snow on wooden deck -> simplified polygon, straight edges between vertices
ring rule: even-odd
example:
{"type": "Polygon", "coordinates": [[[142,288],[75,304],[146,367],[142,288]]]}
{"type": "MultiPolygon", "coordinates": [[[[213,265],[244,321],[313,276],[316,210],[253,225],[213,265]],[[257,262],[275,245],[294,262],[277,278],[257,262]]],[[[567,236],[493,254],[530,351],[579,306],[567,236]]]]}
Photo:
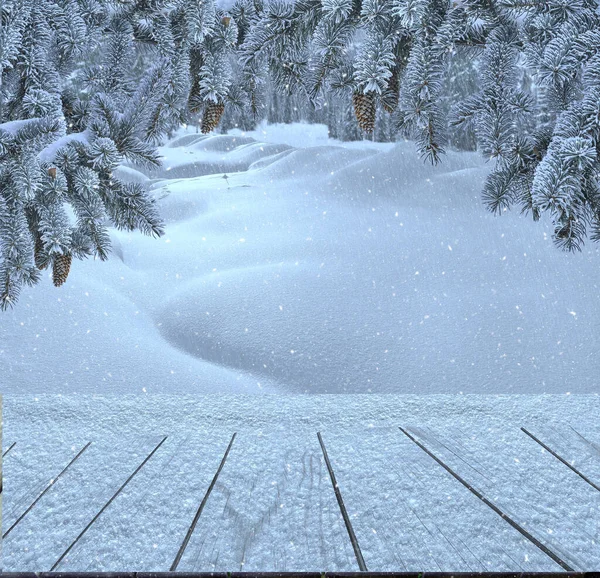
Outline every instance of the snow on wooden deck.
{"type": "MultiPolygon", "coordinates": [[[[245,430],[238,433],[216,480],[215,476],[234,432],[230,426],[212,432],[117,436],[108,431],[96,439],[73,439],[71,443],[18,440],[4,459],[4,519],[3,564],[4,571],[166,571],[171,568],[201,503],[206,501],[177,567],[178,571],[229,571],[358,570],[357,560],[338,504],[315,430],[245,430]]],[[[443,427],[406,427],[411,439],[397,427],[320,428],[347,512],[369,571],[561,571],[556,562],[471,492],[414,442],[415,439],[573,570],[600,569],[600,493],[589,481],[600,485],[600,427],[578,430],[568,425],[561,428],[533,424],[525,429],[584,475],[588,482],[517,427],[470,428],[446,423],[443,427]]]]}

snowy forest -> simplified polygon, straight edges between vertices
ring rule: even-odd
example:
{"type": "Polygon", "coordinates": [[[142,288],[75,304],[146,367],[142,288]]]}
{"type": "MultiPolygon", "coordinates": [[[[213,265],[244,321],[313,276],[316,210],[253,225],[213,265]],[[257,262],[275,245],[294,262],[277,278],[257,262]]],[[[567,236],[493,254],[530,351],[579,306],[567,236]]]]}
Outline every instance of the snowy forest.
{"type": "Polygon", "coordinates": [[[391,142],[400,137],[413,140],[424,162],[443,163],[446,148],[476,149],[494,164],[482,187],[484,206],[497,214],[512,206],[536,219],[548,212],[553,222],[555,243],[561,250],[578,250],[586,239],[600,240],[600,192],[598,188],[600,121],[600,17],[595,0],[297,0],[237,0],[233,4],[209,0],[2,0],[0,119],[0,300],[3,310],[17,302],[22,286],[37,284],[42,270],[50,267],[55,286],[65,283],[74,258],[110,258],[109,226],[160,237],[164,231],[160,211],[142,184],[122,181],[114,172],[121,163],[155,168],[161,163],[156,147],[183,125],[198,125],[203,133],[237,127],[250,130],[265,118],[272,122],[303,120],[327,124],[331,136],[345,141],[366,138],[391,142]]]}
{"type": "Polygon", "coordinates": [[[156,578],[144,572],[205,572],[216,577],[273,577],[339,578],[339,572],[388,572],[408,578],[468,576],[600,576],[600,4],[599,0],[0,0],[0,423],[2,571],[133,578],[156,578]]]}

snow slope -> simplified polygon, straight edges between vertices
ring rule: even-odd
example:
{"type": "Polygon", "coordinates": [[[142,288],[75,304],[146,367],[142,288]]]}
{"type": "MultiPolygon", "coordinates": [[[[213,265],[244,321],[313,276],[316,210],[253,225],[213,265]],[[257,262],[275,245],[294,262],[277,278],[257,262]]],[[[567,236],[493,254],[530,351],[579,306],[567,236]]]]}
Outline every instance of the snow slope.
{"type": "Polygon", "coordinates": [[[0,390],[4,393],[208,393],[310,392],[445,393],[472,392],[496,393],[593,392],[599,391],[600,251],[591,243],[580,255],[563,254],[552,246],[549,223],[535,224],[515,212],[496,217],[485,212],[479,196],[487,168],[476,154],[449,152],[441,165],[433,168],[420,161],[411,142],[380,146],[370,143],[343,145],[326,139],[322,127],[294,125],[285,128],[264,126],[251,134],[201,136],[187,128],[162,149],[164,167],[149,176],[127,167],[120,172],[133,180],[149,179],[167,224],[165,236],[159,240],[113,230],[114,256],[107,262],[75,262],[66,286],[57,291],[46,277],[39,287],[24,291],[17,308],[0,316],[0,390]]]}

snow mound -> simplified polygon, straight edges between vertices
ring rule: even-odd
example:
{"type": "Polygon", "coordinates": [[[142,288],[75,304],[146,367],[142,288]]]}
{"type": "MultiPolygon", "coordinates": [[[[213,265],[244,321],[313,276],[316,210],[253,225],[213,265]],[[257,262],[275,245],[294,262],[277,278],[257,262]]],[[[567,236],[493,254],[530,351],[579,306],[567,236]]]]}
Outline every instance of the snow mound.
{"type": "Polygon", "coordinates": [[[189,148],[200,151],[209,152],[229,152],[242,146],[256,142],[253,138],[249,137],[222,135],[209,135],[200,140],[195,141],[189,148]]]}
{"type": "Polygon", "coordinates": [[[162,166],[151,173],[154,178],[163,179],[193,178],[218,173],[245,171],[255,162],[269,158],[289,149],[288,145],[260,143],[251,138],[220,135],[187,140],[186,137],[191,135],[185,135],[177,138],[175,142],[183,142],[182,146],[167,146],[162,148],[162,166]]]}
{"type": "Polygon", "coordinates": [[[326,146],[313,147],[295,150],[269,165],[261,174],[265,177],[273,180],[280,179],[309,179],[313,181],[317,179],[322,179],[339,169],[346,168],[358,162],[377,154],[375,151],[353,150],[340,147],[326,146]]]}
{"type": "Polygon", "coordinates": [[[119,166],[112,172],[116,177],[122,181],[132,183],[144,183],[148,181],[148,176],[132,167],[126,166],[119,166]]]}

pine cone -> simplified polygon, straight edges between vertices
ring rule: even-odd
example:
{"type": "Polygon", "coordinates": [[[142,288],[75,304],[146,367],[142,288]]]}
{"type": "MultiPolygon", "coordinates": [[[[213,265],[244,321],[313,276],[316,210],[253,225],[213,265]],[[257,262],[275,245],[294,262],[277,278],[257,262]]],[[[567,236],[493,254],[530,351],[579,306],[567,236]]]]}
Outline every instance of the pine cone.
{"type": "Polygon", "coordinates": [[[388,80],[387,88],[383,96],[382,100],[385,111],[389,113],[393,113],[397,106],[399,101],[399,75],[397,70],[394,70],[391,76],[388,80]]]}
{"type": "Polygon", "coordinates": [[[72,258],[71,254],[63,254],[54,256],[53,269],[53,282],[56,287],[59,287],[64,284],[67,279],[70,269],[72,258]]]}
{"type": "Polygon", "coordinates": [[[373,132],[375,126],[376,108],[375,94],[372,92],[364,93],[357,91],[353,93],[353,100],[354,112],[358,122],[359,127],[363,130],[369,133],[373,132]]]}
{"type": "Polygon", "coordinates": [[[201,131],[204,135],[215,129],[218,125],[225,108],[224,103],[220,102],[209,101],[206,105],[204,111],[201,123],[201,131]]]}
{"type": "Polygon", "coordinates": [[[35,265],[39,270],[43,270],[47,268],[49,263],[49,259],[48,255],[44,251],[44,246],[40,235],[36,234],[35,238],[34,251],[34,259],[35,265]]]}

